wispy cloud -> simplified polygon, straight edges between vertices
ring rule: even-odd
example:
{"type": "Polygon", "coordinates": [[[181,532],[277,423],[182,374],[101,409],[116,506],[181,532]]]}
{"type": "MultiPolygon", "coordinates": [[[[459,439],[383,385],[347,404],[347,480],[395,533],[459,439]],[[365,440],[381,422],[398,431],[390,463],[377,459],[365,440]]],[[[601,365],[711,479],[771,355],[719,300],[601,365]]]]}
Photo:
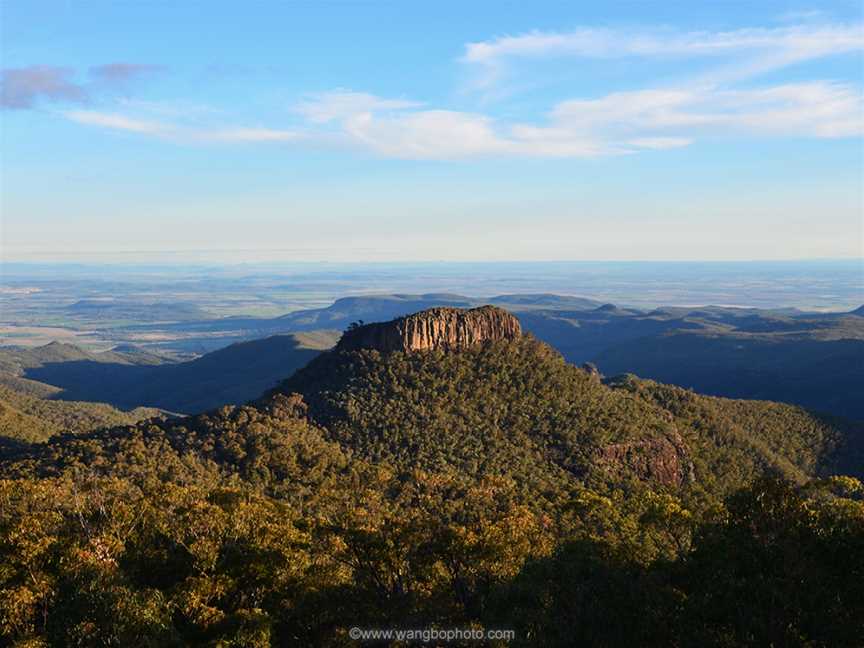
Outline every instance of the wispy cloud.
{"type": "Polygon", "coordinates": [[[295,142],[308,136],[304,133],[295,131],[266,128],[254,128],[243,127],[236,128],[190,131],[186,134],[191,137],[202,141],[259,143],[264,142],[295,142]]]}
{"type": "Polygon", "coordinates": [[[159,66],[130,63],[110,63],[89,68],[89,73],[92,79],[111,84],[125,83],[146,76],[159,70],[159,66]]]}
{"type": "Polygon", "coordinates": [[[480,85],[488,85],[501,77],[505,63],[521,59],[546,59],[556,57],[599,59],[628,58],[723,57],[746,58],[750,60],[739,68],[742,73],[756,73],[830,55],[859,51],[864,47],[864,27],[860,24],[808,24],[767,28],[749,28],[730,31],[678,31],[667,29],[620,30],[597,28],[581,28],[566,32],[534,31],[514,36],[507,36],[466,44],[461,61],[481,68],[480,85]]]}
{"type": "Polygon", "coordinates": [[[73,68],[42,65],[5,69],[0,72],[0,106],[6,109],[32,109],[43,103],[89,104],[94,96],[104,92],[111,92],[147,74],[158,70],[158,66],[126,63],[110,63],[89,68],[85,79],[81,80],[81,75],[73,68]]]}
{"type": "Polygon", "coordinates": [[[418,107],[422,105],[418,102],[400,99],[385,99],[371,94],[340,89],[334,91],[309,95],[307,99],[297,104],[294,108],[295,112],[303,116],[312,123],[326,123],[360,114],[384,111],[394,111],[418,107]]]}
{"type": "Polygon", "coordinates": [[[859,135],[864,127],[864,103],[860,89],[847,84],[817,81],[743,90],[726,90],[709,87],[704,88],[647,90],[613,93],[598,99],[565,101],[557,105],[552,112],[552,120],[561,127],[598,133],[632,132],[636,133],[681,132],[690,137],[700,134],[724,135],[733,132],[747,132],[757,135],[783,135],[821,137],[842,137],[859,135]]]}
{"type": "Polygon", "coordinates": [[[0,74],[0,106],[9,109],[31,109],[41,100],[83,103],[89,96],[84,87],[74,81],[75,71],[69,68],[46,66],[39,66],[5,69],[0,74]]]}
{"type": "Polygon", "coordinates": [[[164,138],[182,142],[219,142],[232,143],[289,142],[301,139],[306,135],[295,131],[266,128],[233,127],[225,128],[198,128],[179,123],[141,119],[122,114],[93,111],[78,110],[62,112],[64,117],[74,122],[110,130],[121,131],[164,138]]]}
{"type": "Polygon", "coordinates": [[[463,60],[470,63],[489,64],[509,57],[530,57],[573,56],[589,58],[619,58],[633,56],[710,56],[758,50],[783,50],[799,52],[801,57],[809,58],[861,49],[864,41],[861,24],[851,25],[814,25],[768,28],[751,28],[721,32],[696,31],[680,32],[669,30],[621,30],[584,28],[569,32],[546,32],[534,31],[520,36],[510,36],[466,44],[463,60]]]}
{"type": "Polygon", "coordinates": [[[79,110],[77,111],[67,111],[63,113],[66,118],[77,123],[114,130],[126,131],[144,134],[164,136],[170,134],[174,130],[173,126],[158,122],[141,120],[118,114],[79,110]]]}
{"type": "Polygon", "coordinates": [[[702,138],[714,138],[738,134],[766,137],[779,136],[826,138],[852,137],[864,134],[864,101],[860,90],[848,84],[819,81],[749,89],[719,89],[714,87],[643,90],[613,93],[594,99],[574,99],[556,103],[541,121],[509,123],[483,114],[440,109],[394,108],[395,102],[367,95],[368,100],[354,113],[345,110],[328,120],[324,131],[318,118],[292,129],[238,126],[234,127],[203,128],[90,111],[66,112],[66,117],[79,123],[187,142],[258,143],[301,143],[308,145],[342,143],[385,157],[404,159],[463,159],[497,157],[592,157],[685,147],[702,138]]]}
{"type": "Polygon", "coordinates": [[[613,93],[597,99],[578,99],[561,102],[554,106],[542,122],[508,124],[477,114],[440,110],[405,111],[401,114],[376,115],[365,113],[346,118],[342,123],[345,135],[378,154],[400,158],[443,159],[502,156],[545,157],[590,157],[683,147],[700,138],[745,134],[756,136],[788,136],[830,138],[858,136],[864,133],[864,101],[859,89],[839,83],[809,82],[745,90],[719,90],[714,88],[671,90],[648,90],[613,93]]]}
{"type": "MultiPolygon", "coordinates": [[[[226,115],[219,113],[219,127],[210,126],[200,113],[184,115],[183,102],[171,104],[172,110],[150,110],[146,102],[124,100],[119,111],[74,111],[65,113],[68,119],[92,126],[191,143],[272,143],[321,147],[346,146],[388,158],[446,160],[497,157],[571,158],[629,154],[686,147],[701,140],[731,136],[836,138],[861,136],[864,131],[864,102],[860,82],[819,79],[758,85],[752,77],[800,61],[864,50],[864,31],[860,25],[809,24],[718,32],[677,32],[666,29],[618,30],[587,28],[558,33],[536,32],[467,44],[462,61],[494,72],[511,60],[557,57],[658,59],[687,57],[712,64],[695,70],[688,79],[663,87],[643,87],[590,97],[577,96],[552,104],[538,117],[518,121],[498,119],[481,111],[465,111],[400,97],[387,97],[344,89],[308,95],[291,108],[287,129],[258,123],[225,125],[226,115]]],[[[66,75],[48,75],[14,100],[22,104],[44,95],[81,99],[66,75]]],[[[115,65],[90,75],[119,80],[138,76],[146,66],[115,65]]]]}

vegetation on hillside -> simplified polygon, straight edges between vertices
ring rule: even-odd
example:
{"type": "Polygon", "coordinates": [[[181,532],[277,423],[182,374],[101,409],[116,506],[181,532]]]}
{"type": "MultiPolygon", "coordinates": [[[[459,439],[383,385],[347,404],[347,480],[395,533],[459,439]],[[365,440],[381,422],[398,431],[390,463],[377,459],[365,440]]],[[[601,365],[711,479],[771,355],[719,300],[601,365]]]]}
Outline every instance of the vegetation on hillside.
{"type": "Polygon", "coordinates": [[[257,397],[336,342],[339,335],[331,330],[281,335],[231,345],[186,362],[167,362],[165,358],[137,350],[91,353],[69,344],[53,344],[33,349],[0,348],[0,381],[17,390],[43,385],[43,393],[54,387],[53,397],[57,399],[102,402],[124,409],[146,406],[179,413],[194,413],[232,403],[241,403],[257,397]]]}
{"type": "Polygon", "coordinates": [[[323,354],[276,390],[254,403],[181,419],[153,420],[8,448],[0,468],[0,641],[21,646],[350,646],[349,628],[502,628],[516,631],[511,645],[697,646],[856,646],[864,630],[864,490],[855,476],[833,477],[842,454],[849,472],[861,476],[863,465],[854,461],[861,425],[816,417],[796,407],[718,399],[630,377],[604,385],[599,377],[568,364],[550,348],[529,337],[453,353],[380,354],[373,351],[323,354]],[[670,462],[683,474],[680,483],[665,479],[670,462]]]}
{"type": "Polygon", "coordinates": [[[23,441],[31,443],[45,441],[53,435],[65,432],[78,434],[102,428],[133,424],[144,419],[159,416],[162,412],[153,408],[138,408],[125,412],[103,403],[51,400],[20,392],[0,384],[0,439],[23,441]]]}

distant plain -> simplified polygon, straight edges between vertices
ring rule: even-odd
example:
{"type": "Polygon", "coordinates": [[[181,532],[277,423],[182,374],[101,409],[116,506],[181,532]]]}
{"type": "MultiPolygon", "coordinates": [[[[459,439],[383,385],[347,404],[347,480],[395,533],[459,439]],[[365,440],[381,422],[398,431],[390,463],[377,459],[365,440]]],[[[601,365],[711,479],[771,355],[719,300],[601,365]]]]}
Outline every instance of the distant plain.
{"type": "Polygon", "coordinates": [[[827,312],[851,311],[864,303],[864,262],[855,259],[839,261],[769,262],[573,262],[369,264],[304,263],[217,265],[130,265],[11,263],[0,265],[0,345],[39,346],[58,339],[93,350],[105,350],[120,344],[133,344],[180,357],[192,357],[238,342],[274,333],[271,326],[257,332],[254,319],[266,320],[301,310],[325,307],[342,297],[365,295],[450,293],[481,300],[504,294],[558,294],[648,310],[665,306],[693,307],[706,305],[827,312]]]}

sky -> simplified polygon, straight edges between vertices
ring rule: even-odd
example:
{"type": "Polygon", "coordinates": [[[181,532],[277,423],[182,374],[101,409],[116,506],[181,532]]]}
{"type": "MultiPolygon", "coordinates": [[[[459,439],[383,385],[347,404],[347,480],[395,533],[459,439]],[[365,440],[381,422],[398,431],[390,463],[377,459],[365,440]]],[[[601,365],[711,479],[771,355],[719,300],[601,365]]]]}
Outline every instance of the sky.
{"type": "Polygon", "coordinates": [[[6,261],[162,261],[709,260],[858,258],[864,256],[864,149],[864,18],[860,2],[506,2],[305,1],[301,2],[56,2],[0,0],[0,120],[0,249],[6,261]]]}

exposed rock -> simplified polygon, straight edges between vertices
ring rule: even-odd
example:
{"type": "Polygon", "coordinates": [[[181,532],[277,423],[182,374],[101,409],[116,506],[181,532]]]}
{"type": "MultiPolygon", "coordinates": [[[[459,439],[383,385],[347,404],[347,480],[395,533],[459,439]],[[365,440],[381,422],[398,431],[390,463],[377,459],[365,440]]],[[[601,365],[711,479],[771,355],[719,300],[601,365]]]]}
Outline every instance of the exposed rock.
{"type": "Polygon", "coordinates": [[[468,310],[448,307],[429,309],[387,322],[350,327],[343,335],[336,348],[337,352],[361,349],[373,349],[383,352],[400,351],[404,352],[437,349],[451,350],[462,349],[487,341],[515,339],[521,336],[521,327],[517,318],[503,309],[492,306],[485,306],[468,310]]]}
{"type": "Polygon", "coordinates": [[[679,487],[695,479],[694,469],[686,444],[677,431],[672,431],[664,436],[648,438],[643,440],[609,445],[599,449],[597,463],[610,471],[630,472],[642,480],[654,482],[673,487],[679,487]]]}
{"type": "Polygon", "coordinates": [[[586,362],[581,365],[582,369],[592,377],[602,381],[603,376],[598,367],[594,363],[590,362],[586,362]]]}

